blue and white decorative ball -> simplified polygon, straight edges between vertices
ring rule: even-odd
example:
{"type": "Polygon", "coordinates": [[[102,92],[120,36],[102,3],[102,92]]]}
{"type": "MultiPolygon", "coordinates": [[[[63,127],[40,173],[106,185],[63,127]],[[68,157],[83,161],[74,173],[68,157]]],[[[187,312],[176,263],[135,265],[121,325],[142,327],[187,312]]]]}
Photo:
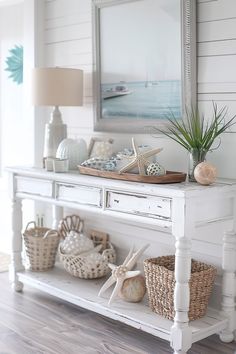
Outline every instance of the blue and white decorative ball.
{"type": "Polygon", "coordinates": [[[146,171],[147,175],[151,176],[153,175],[158,176],[162,176],[166,174],[166,172],[165,168],[158,163],[159,162],[155,162],[148,165],[148,166],[146,171]]]}

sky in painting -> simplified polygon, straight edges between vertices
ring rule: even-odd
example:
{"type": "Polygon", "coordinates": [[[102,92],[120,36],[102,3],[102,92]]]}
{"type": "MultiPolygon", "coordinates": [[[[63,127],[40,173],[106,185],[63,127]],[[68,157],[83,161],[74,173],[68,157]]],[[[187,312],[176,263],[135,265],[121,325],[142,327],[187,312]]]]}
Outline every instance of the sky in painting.
{"type": "Polygon", "coordinates": [[[181,36],[180,19],[181,15],[180,6],[180,0],[140,0],[107,7],[101,9],[100,17],[100,27],[101,83],[110,83],[124,81],[129,82],[140,81],[180,80],[181,76],[181,36]]]}

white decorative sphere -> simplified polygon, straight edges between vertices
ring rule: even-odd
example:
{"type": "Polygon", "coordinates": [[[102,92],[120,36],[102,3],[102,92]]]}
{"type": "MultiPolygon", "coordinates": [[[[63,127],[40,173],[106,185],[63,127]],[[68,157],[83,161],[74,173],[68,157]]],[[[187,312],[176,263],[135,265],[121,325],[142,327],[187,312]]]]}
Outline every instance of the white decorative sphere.
{"type": "Polygon", "coordinates": [[[83,252],[89,251],[93,249],[94,245],[91,239],[81,233],[79,233],[75,231],[70,231],[63,242],[62,241],[61,248],[62,252],[66,254],[77,255],[83,252]]]}
{"type": "Polygon", "coordinates": [[[85,140],[81,139],[76,140],[74,139],[66,139],[62,140],[58,147],[56,154],[56,157],[60,159],[68,159],[69,161],[69,169],[72,170],[77,169],[78,164],[79,165],[88,158],[88,154],[87,147],[85,140]]]}
{"type": "Polygon", "coordinates": [[[196,166],[194,170],[194,176],[196,180],[199,184],[205,185],[209,185],[213,183],[216,179],[217,173],[216,167],[209,163],[205,162],[202,162],[196,166]]]}
{"type": "Polygon", "coordinates": [[[150,175],[162,176],[166,174],[166,172],[165,168],[158,163],[159,162],[155,162],[148,165],[147,170],[147,175],[152,176],[150,175]]]}

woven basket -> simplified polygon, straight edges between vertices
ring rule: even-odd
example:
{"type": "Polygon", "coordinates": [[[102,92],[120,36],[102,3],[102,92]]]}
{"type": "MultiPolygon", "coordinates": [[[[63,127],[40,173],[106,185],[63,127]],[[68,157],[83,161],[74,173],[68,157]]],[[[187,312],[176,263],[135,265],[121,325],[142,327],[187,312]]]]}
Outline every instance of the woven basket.
{"type": "MultiPolygon", "coordinates": [[[[173,320],[175,315],[174,306],[174,294],[175,278],[174,276],[175,256],[166,256],[144,260],[144,269],[150,308],[155,312],[160,315],[173,320]]],[[[190,320],[194,320],[203,317],[206,313],[209,298],[211,294],[216,273],[216,269],[212,266],[198,261],[192,260],[191,269],[191,277],[189,282],[190,292],[190,305],[188,315],[190,320]]]]}
{"type": "Polygon", "coordinates": [[[81,255],[72,255],[63,253],[60,247],[59,248],[60,259],[63,263],[65,270],[73,276],[85,279],[91,279],[100,278],[107,275],[110,271],[110,268],[108,267],[108,263],[114,263],[116,259],[116,253],[114,248],[110,242],[107,243],[107,248],[102,252],[102,256],[100,260],[97,264],[91,265],[91,263],[87,261],[86,257],[81,255]]]}
{"type": "MultiPolygon", "coordinates": [[[[102,256],[99,262],[92,264],[88,260],[85,255],[79,255],[65,254],[59,245],[59,252],[60,258],[63,263],[65,270],[73,276],[80,278],[87,279],[91,279],[100,278],[107,275],[110,271],[110,268],[108,267],[108,263],[114,263],[116,260],[116,252],[112,244],[108,240],[108,235],[104,234],[104,233],[92,231],[90,236],[93,241],[95,247],[101,246],[101,250],[100,253],[102,256]],[[105,241],[104,244],[104,235],[106,235],[105,241]]],[[[79,233],[83,231],[83,222],[78,215],[72,215],[66,217],[60,221],[58,229],[60,237],[64,240],[70,231],[75,231],[79,233]]]]}
{"type": "Polygon", "coordinates": [[[37,227],[35,222],[31,222],[27,224],[27,225],[25,230],[23,234],[24,243],[27,257],[29,261],[29,269],[33,271],[45,271],[49,269],[54,267],[57,250],[58,250],[59,238],[58,231],[43,227],[37,227]],[[29,228],[30,224],[32,224],[35,226],[33,228],[29,228]]]}

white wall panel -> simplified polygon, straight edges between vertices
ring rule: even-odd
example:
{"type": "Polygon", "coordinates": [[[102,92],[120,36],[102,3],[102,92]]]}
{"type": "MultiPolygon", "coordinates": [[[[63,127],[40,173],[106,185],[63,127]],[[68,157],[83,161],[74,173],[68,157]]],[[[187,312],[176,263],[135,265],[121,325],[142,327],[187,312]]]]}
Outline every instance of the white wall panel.
{"type": "MultiPolygon", "coordinates": [[[[88,141],[91,136],[97,135],[102,136],[112,136],[115,140],[116,150],[125,145],[130,146],[130,134],[104,133],[93,132],[92,85],[92,73],[91,0],[55,0],[46,2],[45,27],[45,47],[47,66],[60,66],[81,68],[85,71],[84,96],[84,106],[80,108],[68,109],[63,111],[64,120],[68,123],[69,134],[74,137],[84,136],[88,141]]],[[[206,113],[207,117],[211,117],[213,99],[221,107],[227,105],[230,117],[236,112],[236,5],[236,0],[198,0],[198,98],[199,108],[206,113]]],[[[180,170],[186,168],[187,163],[186,158],[187,154],[182,148],[165,138],[154,138],[149,135],[137,135],[136,138],[139,143],[148,143],[154,146],[161,145],[165,148],[159,158],[166,166],[180,170]]],[[[235,134],[229,134],[222,137],[221,147],[212,154],[219,170],[219,175],[236,178],[236,171],[226,161],[229,156],[233,158],[236,142],[235,134]]]]}
{"type": "Polygon", "coordinates": [[[198,1],[199,6],[198,7],[198,22],[211,21],[216,21],[228,18],[236,17],[236,11],[235,0],[203,0],[202,1],[198,1]]]}

